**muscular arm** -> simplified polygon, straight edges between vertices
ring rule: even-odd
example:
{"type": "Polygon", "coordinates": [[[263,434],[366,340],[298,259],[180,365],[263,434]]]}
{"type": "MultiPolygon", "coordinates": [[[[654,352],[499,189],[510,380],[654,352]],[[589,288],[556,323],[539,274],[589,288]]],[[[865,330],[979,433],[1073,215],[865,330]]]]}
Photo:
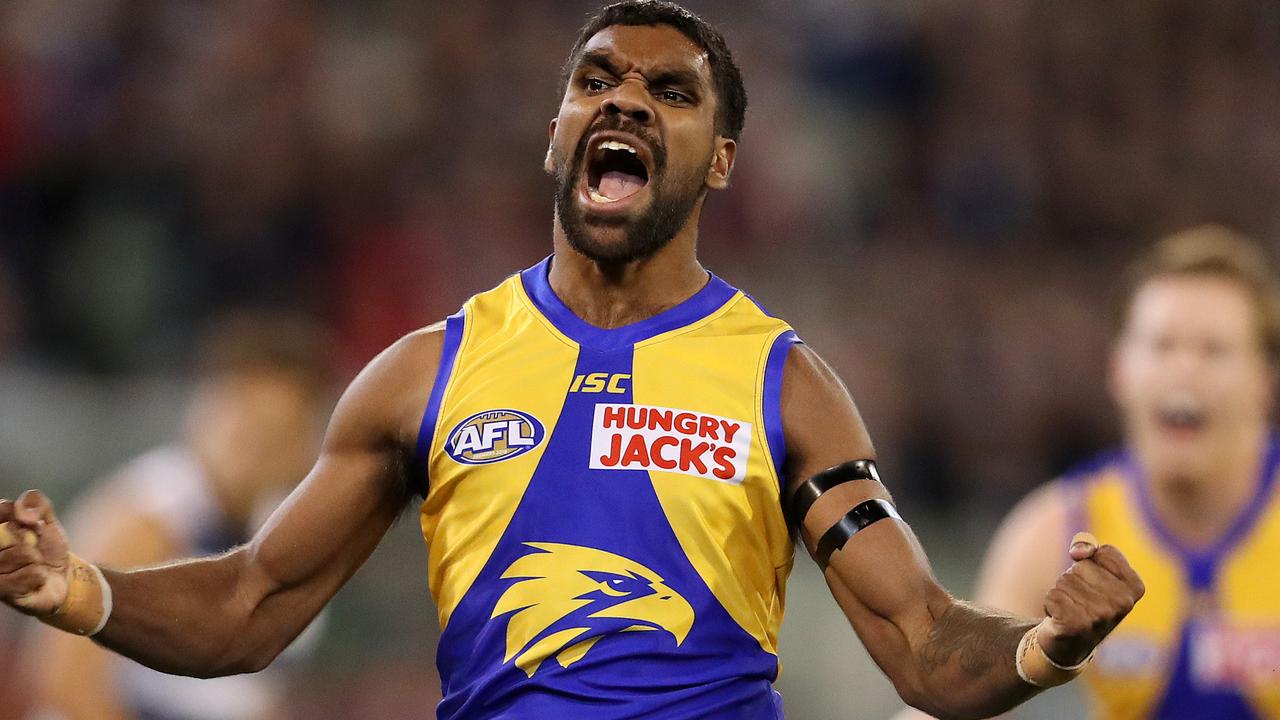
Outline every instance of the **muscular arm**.
{"type": "MultiPolygon", "coordinates": [[[[832,555],[825,577],[833,595],[872,656],[908,704],[942,718],[985,717],[1001,713],[1033,696],[1038,690],[1018,677],[1013,658],[1022,635],[1035,621],[980,607],[953,598],[938,582],[917,539],[904,522],[887,518],[868,526],[832,555]]],[[[795,347],[788,358],[783,387],[783,419],[788,451],[786,470],[790,490],[819,471],[852,459],[875,457],[871,441],[847,391],[828,366],[804,345],[795,347]]],[[[891,499],[885,487],[873,481],[861,480],[839,485],[822,496],[804,519],[801,536],[811,554],[821,535],[855,505],[872,498],[891,499]]],[[[1084,642],[1064,641],[1054,656],[1071,663],[1082,658],[1128,609],[1120,598],[1112,614],[1111,596],[1098,596],[1098,604],[1106,605],[1103,621],[1089,623],[1083,608],[1071,609],[1087,627],[1084,642]]],[[[1106,583],[1101,566],[1071,579],[1072,586],[1083,588],[1083,581],[1106,583]]]]}
{"type": "MultiPolygon", "coordinates": [[[[1053,587],[1066,562],[1062,555],[1060,543],[1046,542],[1046,538],[1060,538],[1065,542],[1070,535],[1065,502],[1060,484],[1052,483],[1036,490],[1018,504],[1000,526],[988,548],[979,577],[974,599],[983,605],[1038,620],[1044,617],[1044,599],[1047,592],[1053,587]]],[[[931,716],[914,710],[903,710],[893,720],[923,720],[931,716]]]]}
{"type": "Polygon", "coordinates": [[[264,667],[294,639],[370,554],[410,497],[408,473],[418,426],[439,360],[441,341],[439,329],[429,329],[403,339],[372,362],[350,386],[335,410],[318,461],[310,473],[249,544],[214,558],[187,561],[127,572],[105,571],[114,597],[114,610],[107,625],[94,639],[104,646],[160,671],[204,677],[254,671],[264,667]]]}

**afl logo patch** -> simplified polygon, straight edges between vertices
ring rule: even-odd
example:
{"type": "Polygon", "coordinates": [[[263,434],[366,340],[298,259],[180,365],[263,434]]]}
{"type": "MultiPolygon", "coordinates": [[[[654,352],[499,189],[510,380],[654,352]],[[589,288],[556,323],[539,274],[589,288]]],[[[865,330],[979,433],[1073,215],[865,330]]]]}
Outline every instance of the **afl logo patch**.
{"type": "Polygon", "coordinates": [[[541,423],[532,415],[513,409],[494,409],[475,414],[467,418],[454,427],[447,438],[444,449],[451,458],[460,463],[476,465],[493,463],[512,458],[532,450],[542,442],[545,432],[541,423]]]}

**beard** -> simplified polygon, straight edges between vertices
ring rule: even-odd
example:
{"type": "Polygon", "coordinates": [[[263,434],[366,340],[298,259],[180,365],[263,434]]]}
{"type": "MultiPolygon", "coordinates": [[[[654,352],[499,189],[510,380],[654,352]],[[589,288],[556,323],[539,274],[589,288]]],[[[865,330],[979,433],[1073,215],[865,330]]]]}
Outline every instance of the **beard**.
{"type": "Polygon", "coordinates": [[[601,264],[625,264],[650,257],[666,246],[686,223],[703,193],[703,176],[696,169],[707,165],[694,165],[695,170],[682,176],[667,177],[667,151],[643,128],[627,122],[607,121],[584,133],[568,163],[561,163],[554,174],[556,184],[555,203],[556,215],[572,248],[594,262],[601,264]],[[647,184],[651,195],[648,207],[631,218],[600,218],[584,213],[577,197],[583,173],[587,170],[585,159],[589,139],[596,130],[615,129],[629,132],[647,141],[652,149],[654,166],[647,184]],[[603,242],[593,229],[624,227],[624,237],[621,243],[603,242]]]}

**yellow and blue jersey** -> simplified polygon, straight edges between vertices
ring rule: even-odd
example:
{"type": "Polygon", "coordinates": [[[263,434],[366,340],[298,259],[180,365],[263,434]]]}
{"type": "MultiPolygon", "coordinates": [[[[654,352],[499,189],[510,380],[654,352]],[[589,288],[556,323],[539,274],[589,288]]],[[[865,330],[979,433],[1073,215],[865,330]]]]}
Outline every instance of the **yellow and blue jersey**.
{"type": "Polygon", "coordinates": [[[782,718],[781,700],[772,686],[779,669],[776,646],[794,548],[779,503],[783,438],[779,405],[783,365],[796,334],[746,296],[715,276],[692,298],[648,319],[608,331],[587,324],[566,307],[549,286],[550,258],[468,301],[446,324],[441,365],[422,424],[418,450],[428,469],[429,488],[419,514],[428,549],[428,579],[443,630],[437,654],[444,696],[437,709],[441,720],[468,718],[782,718]]]}
{"type": "Polygon", "coordinates": [[[1250,720],[1280,717],[1280,494],[1274,491],[1280,460],[1280,442],[1272,438],[1266,447],[1256,494],[1220,540],[1206,548],[1187,548],[1157,517],[1141,466],[1129,452],[1118,452],[1098,459],[1062,480],[1072,508],[1072,529],[1089,529],[1102,541],[1120,548],[1147,585],[1147,595],[1101,645],[1084,681],[1095,716],[1103,720],[1250,720]]]}

